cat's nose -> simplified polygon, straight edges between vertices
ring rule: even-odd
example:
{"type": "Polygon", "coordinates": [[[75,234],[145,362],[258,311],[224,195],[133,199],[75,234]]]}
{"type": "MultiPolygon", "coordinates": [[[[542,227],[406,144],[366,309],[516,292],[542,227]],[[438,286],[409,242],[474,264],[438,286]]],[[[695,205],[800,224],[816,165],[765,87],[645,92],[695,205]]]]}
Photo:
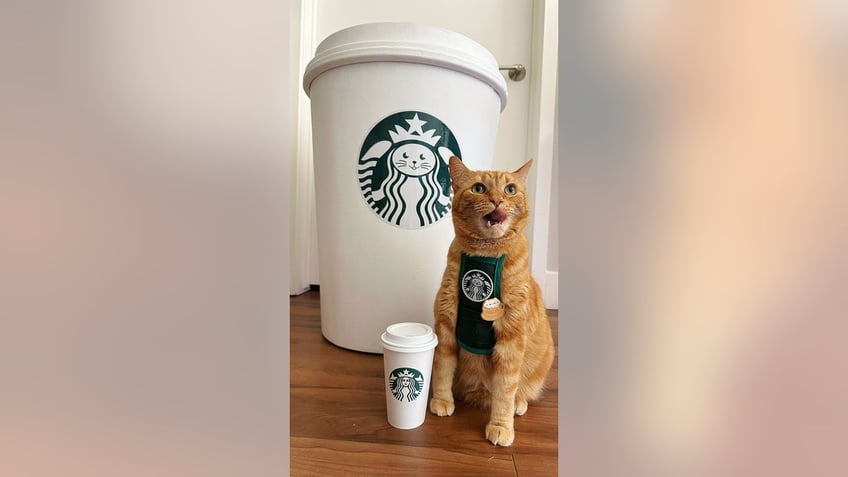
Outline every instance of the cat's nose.
{"type": "Polygon", "coordinates": [[[500,199],[490,199],[490,202],[494,204],[495,208],[497,208],[503,201],[500,199]]]}

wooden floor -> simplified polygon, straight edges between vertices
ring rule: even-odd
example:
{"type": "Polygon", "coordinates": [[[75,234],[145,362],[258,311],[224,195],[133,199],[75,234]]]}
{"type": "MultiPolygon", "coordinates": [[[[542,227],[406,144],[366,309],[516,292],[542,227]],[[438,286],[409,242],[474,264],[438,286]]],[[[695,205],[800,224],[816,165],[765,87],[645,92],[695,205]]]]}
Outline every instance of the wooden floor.
{"type": "MultiPolygon", "coordinates": [[[[527,414],[515,419],[516,439],[511,447],[495,447],[484,438],[484,429],[488,419],[488,413],[459,403],[452,417],[440,417],[428,413],[424,424],[413,431],[391,428],[386,419],[382,356],[343,350],[326,341],[321,334],[319,296],[316,290],[291,298],[291,374],[290,378],[291,472],[292,476],[389,475],[418,476],[435,475],[444,476],[549,476],[557,474],[557,359],[548,378],[547,389],[541,400],[531,404],[527,414]]],[[[557,336],[557,313],[549,311],[555,341],[557,336]]]]}

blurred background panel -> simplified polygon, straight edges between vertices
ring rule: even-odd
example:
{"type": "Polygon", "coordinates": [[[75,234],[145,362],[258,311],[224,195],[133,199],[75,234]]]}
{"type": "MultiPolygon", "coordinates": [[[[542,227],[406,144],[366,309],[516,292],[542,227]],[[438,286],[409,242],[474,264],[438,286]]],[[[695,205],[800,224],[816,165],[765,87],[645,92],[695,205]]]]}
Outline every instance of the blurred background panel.
{"type": "Polygon", "coordinates": [[[560,303],[569,304],[560,312],[562,383],[572,383],[571,392],[562,393],[561,462],[588,467],[595,475],[843,475],[847,470],[838,448],[848,435],[845,374],[848,364],[846,310],[846,159],[846,132],[848,125],[848,11],[844,2],[781,0],[774,2],[623,0],[599,2],[564,2],[560,13],[560,91],[561,211],[560,303]]]}
{"type": "Polygon", "coordinates": [[[288,3],[264,1],[218,2],[156,0],[142,3],[105,1],[4,3],[0,15],[0,269],[0,475],[278,475],[287,469],[287,378],[288,368],[287,225],[288,75],[288,3]]]}

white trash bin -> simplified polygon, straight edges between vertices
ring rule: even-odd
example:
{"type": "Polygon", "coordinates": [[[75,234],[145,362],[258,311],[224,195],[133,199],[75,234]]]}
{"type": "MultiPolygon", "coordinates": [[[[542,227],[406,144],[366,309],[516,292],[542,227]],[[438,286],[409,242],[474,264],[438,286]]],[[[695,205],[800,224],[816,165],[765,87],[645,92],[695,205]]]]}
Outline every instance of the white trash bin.
{"type": "Polygon", "coordinates": [[[393,322],[412,321],[433,325],[433,307],[453,233],[449,210],[452,196],[447,159],[453,154],[473,169],[491,168],[500,111],[506,106],[507,88],[494,56],[481,45],[455,32],[420,24],[400,23],[375,23],[356,26],[336,32],[321,42],[305,71],[303,86],[311,101],[318,239],[322,335],[338,347],[381,354],[380,334],[393,322]]]}

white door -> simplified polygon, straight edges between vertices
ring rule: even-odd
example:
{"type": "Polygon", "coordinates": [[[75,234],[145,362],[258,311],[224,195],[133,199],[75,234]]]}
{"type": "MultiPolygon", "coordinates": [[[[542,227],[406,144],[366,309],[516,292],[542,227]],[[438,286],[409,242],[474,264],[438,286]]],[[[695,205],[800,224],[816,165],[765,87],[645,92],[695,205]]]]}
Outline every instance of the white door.
{"type": "MultiPolygon", "coordinates": [[[[515,170],[530,158],[535,159],[530,187],[532,206],[535,214],[528,231],[532,245],[533,273],[545,291],[547,307],[556,308],[556,284],[547,283],[551,278],[547,257],[552,163],[553,125],[556,73],[556,2],[501,0],[430,0],[426,2],[399,2],[395,0],[303,0],[300,4],[301,27],[300,76],[319,42],[336,31],[358,24],[384,21],[425,23],[461,33],[486,47],[502,65],[522,64],[526,67],[527,77],[520,81],[507,80],[509,99],[501,115],[493,165],[494,169],[515,170]]],[[[314,205],[296,198],[293,210],[295,232],[292,254],[293,271],[291,293],[298,293],[311,284],[320,284],[317,268],[317,241],[315,234],[314,205]]],[[[308,143],[309,103],[301,91],[299,121],[301,125],[297,169],[293,177],[298,181],[311,181],[311,148],[308,143]]],[[[313,194],[311,186],[300,184],[300,194],[313,194]]]]}

